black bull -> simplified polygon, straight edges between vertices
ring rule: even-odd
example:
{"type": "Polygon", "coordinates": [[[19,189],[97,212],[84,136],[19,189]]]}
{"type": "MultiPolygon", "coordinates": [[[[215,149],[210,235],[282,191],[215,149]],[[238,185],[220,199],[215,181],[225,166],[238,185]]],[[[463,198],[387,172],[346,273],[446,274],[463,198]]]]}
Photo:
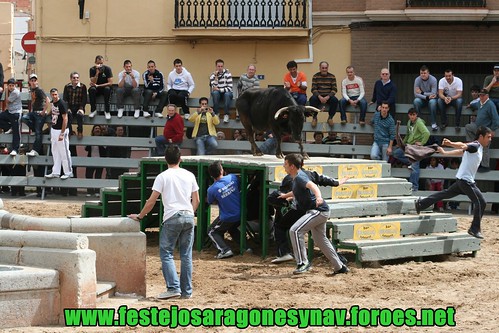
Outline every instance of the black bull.
{"type": "Polygon", "coordinates": [[[251,150],[254,156],[264,155],[257,146],[254,139],[254,131],[262,131],[271,130],[274,137],[277,141],[277,147],[276,154],[277,158],[283,158],[284,156],[281,150],[281,140],[283,135],[290,134],[293,140],[298,143],[302,155],[306,158],[309,156],[303,151],[302,139],[301,135],[306,116],[310,112],[318,112],[321,110],[308,106],[299,106],[292,97],[283,87],[262,89],[254,88],[244,91],[238,98],[236,102],[236,106],[242,123],[247,133],[251,146],[251,150]]]}

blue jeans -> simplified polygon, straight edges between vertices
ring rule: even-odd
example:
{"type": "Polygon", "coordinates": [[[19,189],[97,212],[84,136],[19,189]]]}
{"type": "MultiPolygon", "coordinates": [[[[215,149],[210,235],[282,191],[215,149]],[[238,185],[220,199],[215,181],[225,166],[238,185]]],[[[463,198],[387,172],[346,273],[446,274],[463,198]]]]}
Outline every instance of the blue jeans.
{"type": "Polygon", "coordinates": [[[170,218],[164,221],[160,233],[160,257],[162,264],[162,270],[165,281],[167,285],[167,290],[173,292],[180,292],[182,296],[190,296],[192,293],[192,250],[194,239],[194,217],[192,213],[187,211],[179,211],[170,218]],[[180,275],[180,280],[179,280],[173,256],[174,250],[178,240],[181,264],[180,275]]]}
{"type": "MultiPolygon", "coordinates": [[[[360,108],[360,112],[359,121],[365,121],[366,114],[368,105],[367,106],[367,102],[363,97],[359,102],[358,104],[360,108]]],[[[347,100],[344,98],[342,98],[339,103],[339,106],[341,114],[342,120],[346,120],[346,114],[347,100]]],[[[348,98],[352,99],[350,100],[357,100],[359,96],[352,96],[348,98]]]]}
{"type": "Polygon", "coordinates": [[[223,98],[224,106],[224,115],[229,115],[230,105],[233,98],[233,94],[232,92],[228,92],[222,93],[218,91],[213,91],[212,90],[211,95],[213,102],[213,108],[214,111],[218,116],[219,112],[220,104],[222,98],[223,98]]]}
{"type": "Polygon", "coordinates": [[[409,179],[409,180],[412,184],[412,191],[418,191],[419,187],[420,166],[420,162],[419,161],[411,163],[405,155],[404,151],[399,147],[397,147],[397,148],[393,150],[392,154],[394,158],[407,165],[411,165],[411,173],[409,179]]]}
{"type": "Polygon", "coordinates": [[[216,137],[208,135],[202,135],[204,136],[197,137],[195,138],[195,142],[197,146],[197,155],[205,155],[213,151],[218,147],[218,143],[216,139],[216,137]]]}
{"type": "Polygon", "coordinates": [[[376,142],[374,141],[371,148],[370,158],[373,160],[381,160],[388,161],[387,149],[389,145],[388,143],[380,145],[376,142]]]}
{"type": "Polygon", "coordinates": [[[430,99],[429,101],[421,99],[422,98],[415,98],[413,102],[414,107],[419,116],[420,116],[421,112],[421,109],[427,105],[430,113],[430,119],[431,125],[436,124],[437,104],[437,99],[430,99]]]}
{"type": "Polygon", "coordinates": [[[307,97],[306,94],[294,92],[289,94],[294,98],[298,105],[301,105],[305,106],[307,101],[307,97]]]}
{"type": "Polygon", "coordinates": [[[42,136],[42,132],[45,121],[45,116],[41,116],[37,111],[34,111],[22,116],[22,121],[27,124],[31,131],[35,131],[35,140],[32,149],[36,151],[40,154],[43,154],[42,136]]]}
{"type": "Polygon", "coordinates": [[[456,127],[460,126],[460,121],[462,108],[463,104],[463,99],[461,98],[457,98],[459,99],[453,100],[448,104],[447,105],[443,99],[439,99],[438,102],[438,107],[441,113],[441,118],[442,124],[448,125],[447,118],[447,114],[446,112],[447,106],[453,106],[455,109],[455,123],[456,127]]]}
{"type": "Polygon", "coordinates": [[[160,135],[155,138],[156,148],[156,156],[164,156],[166,148],[169,145],[179,145],[183,142],[175,142],[169,143],[166,138],[162,135],[160,135]]]}

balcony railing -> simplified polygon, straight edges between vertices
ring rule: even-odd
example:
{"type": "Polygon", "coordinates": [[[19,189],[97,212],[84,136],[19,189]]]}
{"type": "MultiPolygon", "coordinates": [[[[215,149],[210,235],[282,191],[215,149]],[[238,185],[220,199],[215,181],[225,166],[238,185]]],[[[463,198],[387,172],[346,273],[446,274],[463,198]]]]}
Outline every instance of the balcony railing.
{"type": "Polygon", "coordinates": [[[252,28],[264,28],[269,29],[280,28],[307,28],[307,0],[199,0],[175,0],[175,28],[233,28],[237,29],[252,28]]]}
{"type": "Polygon", "coordinates": [[[486,7],[486,0],[406,0],[406,7],[414,7],[418,8],[423,7],[433,7],[454,8],[481,8],[486,7]]]}

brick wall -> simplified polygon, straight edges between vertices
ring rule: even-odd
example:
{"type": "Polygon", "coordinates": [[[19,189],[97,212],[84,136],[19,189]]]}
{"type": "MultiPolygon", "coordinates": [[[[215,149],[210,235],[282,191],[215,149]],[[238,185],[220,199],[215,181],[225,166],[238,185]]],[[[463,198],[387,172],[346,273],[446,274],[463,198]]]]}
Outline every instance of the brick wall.
{"type": "Polygon", "coordinates": [[[356,73],[364,79],[366,86],[366,94],[370,99],[374,83],[379,78],[380,68],[388,66],[389,61],[468,61],[473,62],[478,61],[497,61],[497,54],[499,54],[499,26],[455,25],[416,25],[412,26],[395,24],[384,26],[368,26],[352,27],[351,35],[352,45],[352,63],[355,67],[356,73]],[[487,37],[486,50],[472,45],[479,35],[487,37]]]}
{"type": "Polygon", "coordinates": [[[31,13],[31,0],[0,0],[0,2],[10,2],[14,4],[14,10],[17,11],[22,11],[27,13],[31,13]]]}

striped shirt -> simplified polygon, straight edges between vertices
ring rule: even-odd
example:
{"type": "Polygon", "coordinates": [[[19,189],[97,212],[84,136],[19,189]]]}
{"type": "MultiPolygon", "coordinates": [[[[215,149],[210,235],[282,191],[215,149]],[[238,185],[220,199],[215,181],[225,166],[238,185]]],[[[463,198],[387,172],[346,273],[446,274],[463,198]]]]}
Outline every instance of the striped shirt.
{"type": "Polygon", "coordinates": [[[335,76],[329,72],[324,76],[319,72],[313,75],[312,81],[312,85],[311,92],[316,96],[328,96],[326,95],[334,96],[337,91],[337,84],[335,76]]]}
{"type": "Polygon", "coordinates": [[[222,73],[217,72],[217,76],[213,72],[210,76],[210,86],[213,87],[217,86],[220,92],[221,93],[232,92],[233,90],[232,80],[232,76],[228,69],[224,69],[222,73]]]}

